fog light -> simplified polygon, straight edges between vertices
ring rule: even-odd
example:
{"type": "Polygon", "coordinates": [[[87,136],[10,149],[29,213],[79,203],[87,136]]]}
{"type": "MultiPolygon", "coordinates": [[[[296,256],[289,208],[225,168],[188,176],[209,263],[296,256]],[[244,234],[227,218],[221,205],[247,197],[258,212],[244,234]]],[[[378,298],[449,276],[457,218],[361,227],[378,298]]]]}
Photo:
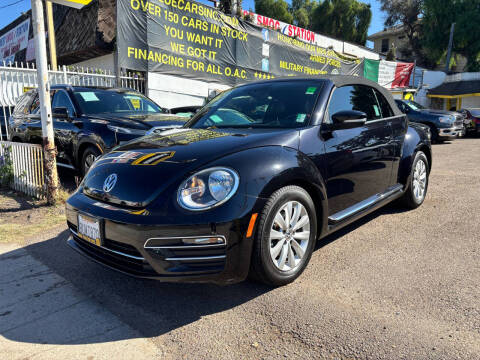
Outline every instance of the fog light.
{"type": "Polygon", "coordinates": [[[224,244],[226,240],[222,237],[218,236],[213,236],[211,237],[200,237],[182,238],[182,242],[185,244],[192,245],[197,245],[216,244],[224,244]]]}

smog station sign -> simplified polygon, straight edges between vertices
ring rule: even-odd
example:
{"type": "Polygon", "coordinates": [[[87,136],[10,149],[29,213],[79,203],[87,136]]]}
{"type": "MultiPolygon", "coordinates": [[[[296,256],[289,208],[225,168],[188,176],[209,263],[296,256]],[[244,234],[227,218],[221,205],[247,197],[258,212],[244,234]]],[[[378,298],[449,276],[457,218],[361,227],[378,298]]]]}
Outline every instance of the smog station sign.
{"type": "Polygon", "coordinates": [[[117,37],[119,66],[128,69],[183,76],[194,79],[226,83],[230,85],[258,79],[268,79],[280,76],[306,76],[324,74],[363,74],[362,59],[346,57],[336,52],[274,30],[264,28],[235,17],[228,16],[214,8],[189,0],[118,0],[117,37]]]}

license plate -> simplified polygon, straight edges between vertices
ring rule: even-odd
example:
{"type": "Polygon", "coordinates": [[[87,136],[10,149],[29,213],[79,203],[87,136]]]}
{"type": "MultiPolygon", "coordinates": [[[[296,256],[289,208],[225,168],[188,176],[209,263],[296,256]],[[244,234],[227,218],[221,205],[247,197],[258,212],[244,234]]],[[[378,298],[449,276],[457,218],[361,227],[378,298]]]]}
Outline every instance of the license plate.
{"type": "Polygon", "coordinates": [[[83,239],[93,244],[98,246],[102,246],[102,243],[100,231],[100,220],[78,214],[78,235],[83,239]]]}

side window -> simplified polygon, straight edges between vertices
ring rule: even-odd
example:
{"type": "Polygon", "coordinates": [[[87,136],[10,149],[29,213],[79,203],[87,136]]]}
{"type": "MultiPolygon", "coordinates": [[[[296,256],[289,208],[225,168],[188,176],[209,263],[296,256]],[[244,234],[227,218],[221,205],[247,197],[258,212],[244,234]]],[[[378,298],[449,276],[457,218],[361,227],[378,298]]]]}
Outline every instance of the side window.
{"type": "Polygon", "coordinates": [[[390,105],[384,96],[378,90],[374,89],[375,94],[381,109],[382,118],[385,118],[393,116],[393,112],[390,106],[390,105]]]}
{"type": "Polygon", "coordinates": [[[29,110],[28,107],[32,98],[32,94],[30,93],[25,93],[17,100],[13,114],[13,115],[18,116],[18,115],[27,114],[29,110]]]}
{"type": "Polygon", "coordinates": [[[349,85],[351,86],[346,86],[335,89],[332,95],[328,109],[328,118],[327,122],[332,123],[331,116],[339,111],[351,110],[362,111],[367,115],[367,121],[381,119],[382,117],[381,111],[374,93],[373,88],[363,85],[349,85]]]}
{"type": "Polygon", "coordinates": [[[381,52],[386,53],[384,52],[388,52],[389,48],[389,39],[382,39],[381,44],[381,52]]]}
{"type": "Polygon", "coordinates": [[[34,99],[30,105],[29,110],[28,112],[31,114],[39,114],[40,112],[40,102],[39,98],[38,93],[35,93],[34,99]]]}
{"type": "Polygon", "coordinates": [[[74,114],[74,109],[71,101],[68,95],[65,91],[61,90],[57,91],[56,91],[53,97],[52,106],[52,110],[55,108],[59,107],[63,107],[67,108],[68,113],[71,118],[74,114]]]}

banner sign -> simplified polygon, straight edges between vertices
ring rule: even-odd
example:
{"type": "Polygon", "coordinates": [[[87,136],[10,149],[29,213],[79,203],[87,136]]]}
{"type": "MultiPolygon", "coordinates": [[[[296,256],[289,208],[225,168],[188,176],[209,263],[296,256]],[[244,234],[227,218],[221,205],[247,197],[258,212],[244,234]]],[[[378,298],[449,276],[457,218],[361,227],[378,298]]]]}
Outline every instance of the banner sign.
{"type": "Polygon", "coordinates": [[[364,64],[364,77],[376,82],[387,88],[401,88],[409,86],[410,77],[414,67],[414,63],[404,63],[381,60],[375,60],[365,59],[364,64]]]}
{"type": "Polygon", "coordinates": [[[27,62],[35,60],[35,45],[34,40],[33,38],[28,40],[28,44],[25,58],[27,62]]]}
{"type": "Polygon", "coordinates": [[[242,10],[243,16],[250,16],[255,24],[259,26],[273,29],[279,31],[283,34],[289,36],[294,37],[303,41],[319,45],[317,42],[319,40],[315,33],[309,30],[290,24],[258,14],[246,10],[242,10]]]}
{"type": "Polygon", "coordinates": [[[224,83],[230,85],[258,79],[268,79],[280,76],[306,76],[324,74],[363,74],[363,59],[345,57],[332,50],[323,48],[314,44],[315,34],[294,35],[300,38],[291,37],[281,32],[261,27],[234,17],[228,16],[214,8],[188,0],[118,0],[117,37],[119,66],[133,70],[153,72],[188,77],[193,79],[224,83]],[[301,36],[312,41],[305,41],[301,36]]]}
{"type": "Polygon", "coordinates": [[[28,44],[28,37],[30,26],[30,19],[27,19],[0,37],[0,61],[13,62],[15,55],[17,52],[26,48],[28,44]]]}

